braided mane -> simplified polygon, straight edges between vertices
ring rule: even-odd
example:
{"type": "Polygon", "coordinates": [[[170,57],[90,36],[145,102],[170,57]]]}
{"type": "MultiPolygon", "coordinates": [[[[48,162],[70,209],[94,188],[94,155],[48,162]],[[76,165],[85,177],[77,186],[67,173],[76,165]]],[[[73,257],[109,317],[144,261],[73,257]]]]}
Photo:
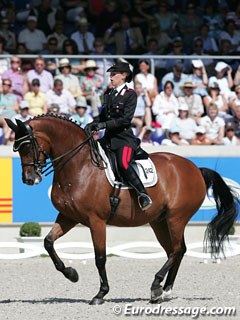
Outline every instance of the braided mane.
{"type": "Polygon", "coordinates": [[[34,120],[38,120],[38,119],[50,117],[61,120],[66,121],[73,124],[79,128],[83,129],[77,124],[77,122],[70,119],[62,115],[58,114],[50,113],[45,113],[47,114],[37,115],[27,121],[28,122],[34,120]]]}

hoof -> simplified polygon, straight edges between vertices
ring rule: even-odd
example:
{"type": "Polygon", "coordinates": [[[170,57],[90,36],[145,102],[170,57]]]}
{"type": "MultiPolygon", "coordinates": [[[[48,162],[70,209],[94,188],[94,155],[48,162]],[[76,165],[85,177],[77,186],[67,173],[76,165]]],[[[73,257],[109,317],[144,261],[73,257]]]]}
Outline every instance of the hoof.
{"type": "Polygon", "coordinates": [[[77,271],[71,267],[66,267],[68,268],[65,268],[64,272],[64,276],[68,279],[73,282],[77,282],[79,279],[79,277],[77,271]]]}
{"type": "Polygon", "coordinates": [[[101,298],[96,298],[94,297],[89,304],[90,305],[100,305],[104,303],[104,300],[101,298]]]}
{"type": "Polygon", "coordinates": [[[149,302],[153,304],[159,303],[162,302],[163,298],[162,300],[163,290],[161,286],[159,288],[153,289],[151,291],[151,298],[149,302]]]}

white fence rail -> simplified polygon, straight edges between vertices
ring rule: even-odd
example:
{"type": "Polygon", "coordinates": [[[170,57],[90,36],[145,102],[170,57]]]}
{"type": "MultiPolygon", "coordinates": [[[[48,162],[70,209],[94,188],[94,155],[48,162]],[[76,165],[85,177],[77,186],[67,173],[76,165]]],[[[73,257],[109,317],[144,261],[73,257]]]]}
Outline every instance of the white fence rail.
{"type": "MultiPolygon", "coordinates": [[[[107,247],[107,255],[113,255],[135,259],[156,259],[166,257],[165,253],[157,242],[147,241],[142,241],[140,242],[128,242],[123,244],[110,247],[107,247]],[[130,249],[138,249],[136,250],[128,251],[130,249]],[[153,251],[155,252],[148,252],[153,251]]],[[[41,246],[29,244],[13,242],[0,242],[0,260],[8,260],[29,258],[47,254],[42,244],[41,246]],[[1,253],[1,249],[8,249],[10,248],[14,248],[25,252],[13,253],[1,253]]],[[[55,244],[55,248],[61,258],[71,260],[85,260],[94,258],[94,253],[92,244],[88,242],[68,242],[64,243],[55,244]],[[91,252],[84,252],[80,253],[78,249],[86,249],[91,252]],[[63,251],[66,250],[72,249],[73,253],[63,251]]],[[[188,249],[185,255],[205,260],[212,259],[210,253],[203,253],[203,242],[196,242],[196,243],[188,244],[188,249]]],[[[218,262],[222,259],[238,255],[240,255],[240,244],[234,241],[230,240],[230,242],[226,242],[225,247],[225,256],[221,255],[217,257],[218,262]]]]}

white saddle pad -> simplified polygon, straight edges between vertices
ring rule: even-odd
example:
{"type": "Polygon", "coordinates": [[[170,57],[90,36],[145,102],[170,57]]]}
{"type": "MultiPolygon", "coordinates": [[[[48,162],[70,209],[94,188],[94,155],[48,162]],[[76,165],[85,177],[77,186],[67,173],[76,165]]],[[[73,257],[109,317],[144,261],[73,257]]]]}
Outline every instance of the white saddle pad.
{"type": "MultiPolygon", "coordinates": [[[[149,157],[148,159],[140,160],[136,160],[136,163],[138,167],[140,179],[145,187],[151,187],[155,185],[156,185],[158,179],[155,166],[151,159],[149,157]]],[[[104,160],[107,165],[106,170],[105,168],[105,173],[108,180],[111,185],[114,186],[114,184],[122,184],[121,188],[124,189],[130,189],[131,187],[116,180],[108,159],[104,151],[99,142],[98,143],[100,153],[104,160]]]]}

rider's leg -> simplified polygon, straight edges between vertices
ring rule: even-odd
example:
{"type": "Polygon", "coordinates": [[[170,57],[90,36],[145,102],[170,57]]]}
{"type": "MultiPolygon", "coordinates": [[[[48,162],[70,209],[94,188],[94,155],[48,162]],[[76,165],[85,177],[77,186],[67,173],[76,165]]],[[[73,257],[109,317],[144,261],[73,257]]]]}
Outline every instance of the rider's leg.
{"type": "Polygon", "coordinates": [[[146,210],[151,206],[152,202],[151,198],[148,195],[146,190],[137,174],[131,164],[131,160],[132,161],[134,156],[134,152],[131,147],[125,146],[116,150],[116,154],[119,170],[120,170],[123,177],[129,184],[132,187],[136,190],[138,197],[138,201],[140,206],[142,210],[146,210]]]}

